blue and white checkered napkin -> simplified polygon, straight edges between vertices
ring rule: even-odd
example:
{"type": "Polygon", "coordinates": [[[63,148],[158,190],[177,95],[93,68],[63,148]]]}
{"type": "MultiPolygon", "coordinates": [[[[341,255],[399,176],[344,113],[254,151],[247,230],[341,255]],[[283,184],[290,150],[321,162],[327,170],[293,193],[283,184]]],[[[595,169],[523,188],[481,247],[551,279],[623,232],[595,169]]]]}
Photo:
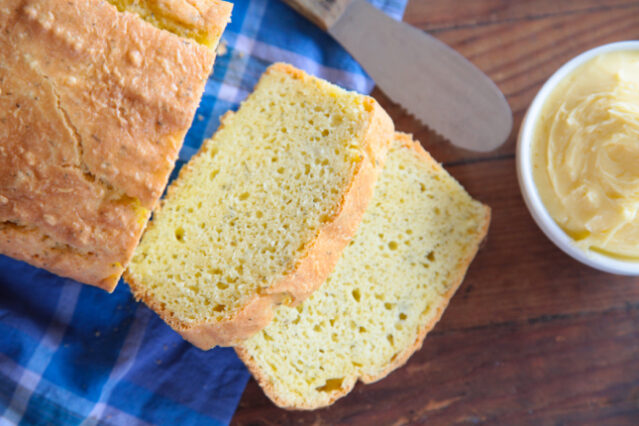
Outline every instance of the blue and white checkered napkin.
{"type": "MultiPolygon", "coordinates": [[[[148,424],[225,424],[230,421],[248,379],[249,374],[230,348],[219,348],[204,352],[185,342],[149,309],[133,300],[127,285],[121,282],[113,294],[63,278],[0,255],[0,424],[104,424],[125,425],[148,424]]],[[[217,128],[220,114],[237,107],[250,91],[263,71],[271,62],[284,61],[348,88],[366,93],[372,89],[372,83],[362,70],[332,39],[278,0],[235,0],[232,20],[223,37],[227,52],[218,57],[199,109],[180,156],[180,162],[186,161],[217,128]]],[[[374,4],[395,17],[401,17],[407,0],[372,0],[374,4]]]]}

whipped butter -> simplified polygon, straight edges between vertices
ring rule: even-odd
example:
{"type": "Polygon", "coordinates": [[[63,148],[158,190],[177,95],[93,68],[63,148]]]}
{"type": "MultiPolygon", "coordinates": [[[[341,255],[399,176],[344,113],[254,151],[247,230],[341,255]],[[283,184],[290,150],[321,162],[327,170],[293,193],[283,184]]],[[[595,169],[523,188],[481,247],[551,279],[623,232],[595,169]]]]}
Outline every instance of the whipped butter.
{"type": "Polygon", "coordinates": [[[583,249],[597,251],[614,257],[639,259],[639,51],[618,51],[599,55],[580,66],[558,84],[545,102],[535,128],[531,150],[534,180],[541,198],[549,213],[559,226],[583,249]]]}

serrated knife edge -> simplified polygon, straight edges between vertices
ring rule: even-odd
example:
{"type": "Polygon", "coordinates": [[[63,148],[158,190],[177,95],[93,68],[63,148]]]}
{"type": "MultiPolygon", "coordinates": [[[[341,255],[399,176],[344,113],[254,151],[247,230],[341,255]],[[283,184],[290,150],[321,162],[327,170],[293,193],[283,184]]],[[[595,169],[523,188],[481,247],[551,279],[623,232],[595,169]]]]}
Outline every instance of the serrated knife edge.
{"type": "Polygon", "coordinates": [[[483,73],[459,53],[435,38],[409,25],[392,19],[364,0],[323,0],[318,3],[294,0],[285,0],[299,9],[306,9],[305,15],[324,28],[358,61],[384,93],[392,100],[398,103],[419,120],[458,146],[475,151],[489,151],[501,145],[508,137],[512,129],[512,113],[506,99],[496,85],[483,73]],[[316,11],[309,11],[309,4],[317,7],[316,11]]]}

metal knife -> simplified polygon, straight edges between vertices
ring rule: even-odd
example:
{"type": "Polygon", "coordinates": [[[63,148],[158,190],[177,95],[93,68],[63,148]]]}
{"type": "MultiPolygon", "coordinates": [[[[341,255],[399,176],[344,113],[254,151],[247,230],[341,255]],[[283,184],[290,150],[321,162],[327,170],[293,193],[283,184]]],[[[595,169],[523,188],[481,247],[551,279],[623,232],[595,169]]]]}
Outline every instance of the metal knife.
{"type": "Polygon", "coordinates": [[[430,35],[402,22],[396,21],[374,7],[365,0],[283,0],[331,35],[358,61],[384,93],[425,124],[448,139],[455,145],[474,151],[490,151],[501,145],[508,137],[512,128],[512,113],[504,96],[495,84],[481,71],[456,51],[430,35]]]}

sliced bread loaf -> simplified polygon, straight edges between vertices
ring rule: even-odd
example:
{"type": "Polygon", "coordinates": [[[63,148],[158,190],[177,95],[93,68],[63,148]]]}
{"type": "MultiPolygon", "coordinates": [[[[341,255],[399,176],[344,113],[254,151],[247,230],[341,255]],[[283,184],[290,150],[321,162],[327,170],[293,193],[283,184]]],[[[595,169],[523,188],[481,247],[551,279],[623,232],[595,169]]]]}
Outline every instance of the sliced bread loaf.
{"type": "Polygon", "coordinates": [[[1,0],[0,5],[0,252],[63,276],[112,291],[129,261],[151,213],[163,192],[186,133],[192,122],[215,58],[215,46],[230,17],[232,4],[217,0],[128,0],[142,16],[119,11],[115,6],[126,0],[1,0]],[[189,38],[190,33],[178,31],[187,2],[197,4],[202,13],[197,40],[189,38]],[[142,13],[145,6],[162,9],[163,25],[155,26],[148,13],[142,13]],[[175,32],[164,30],[175,23],[175,32]]]}
{"type": "Polygon", "coordinates": [[[236,351],[246,364],[269,397],[280,407],[296,409],[313,409],[328,405],[349,392],[359,378],[366,383],[377,381],[405,363],[410,356],[420,348],[427,332],[433,328],[459,285],[487,230],[490,212],[487,207],[472,199],[458,183],[415,142],[406,134],[397,134],[375,189],[374,195],[356,234],[325,284],[298,307],[279,306],[269,326],[236,347],[236,351]]]}
{"type": "Polygon", "coordinates": [[[221,127],[179,174],[144,235],[125,276],[135,295],[151,307],[170,325],[192,343],[203,349],[240,342],[267,325],[271,318],[274,304],[300,302],[325,281],[354,232],[372,195],[374,183],[392,139],[393,127],[391,120],[372,98],[346,91],[285,64],[275,64],[265,72],[255,89],[238,111],[225,116],[221,127]]]}

